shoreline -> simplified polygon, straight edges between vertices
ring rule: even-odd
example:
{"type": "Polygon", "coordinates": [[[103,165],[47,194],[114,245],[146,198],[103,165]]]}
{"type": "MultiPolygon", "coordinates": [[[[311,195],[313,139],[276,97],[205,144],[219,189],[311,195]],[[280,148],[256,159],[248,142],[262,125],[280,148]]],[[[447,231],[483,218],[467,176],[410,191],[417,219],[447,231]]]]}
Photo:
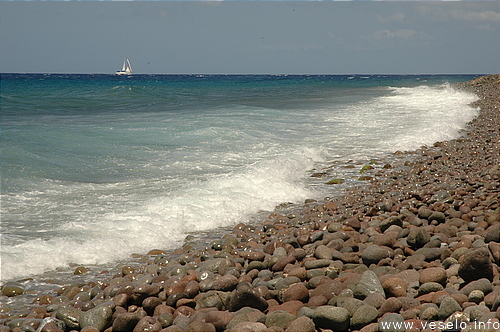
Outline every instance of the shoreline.
{"type": "MultiPolygon", "coordinates": [[[[310,201],[283,214],[278,208],[260,223],[240,224],[210,244],[211,249],[204,250],[189,241],[169,255],[161,250],[152,250],[135,264],[124,265],[120,274],[98,281],[64,287],[57,291],[39,296],[35,304],[26,311],[13,310],[9,315],[8,305],[0,307],[0,332],[31,326],[35,330],[130,331],[134,330],[167,331],[313,331],[317,329],[341,331],[377,331],[379,321],[444,321],[457,311],[462,313],[461,319],[500,319],[500,260],[499,228],[500,160],[495,151],[500,151],[500,75],[491,75],[455,85],[481,97],[474,105],[481,108],[479,114],[467,127],[462,137],[406,153],[397,153],[389,166],[368,171],[370,183],[349,189],[343,196],[323,201],[310,201]],[[483,293],[462,290],[468,282],[476,282],[472,288],[483,293]]],[[[15,282],[2,287],[2,303],[9,291],[17,292],[15,282]]]]}

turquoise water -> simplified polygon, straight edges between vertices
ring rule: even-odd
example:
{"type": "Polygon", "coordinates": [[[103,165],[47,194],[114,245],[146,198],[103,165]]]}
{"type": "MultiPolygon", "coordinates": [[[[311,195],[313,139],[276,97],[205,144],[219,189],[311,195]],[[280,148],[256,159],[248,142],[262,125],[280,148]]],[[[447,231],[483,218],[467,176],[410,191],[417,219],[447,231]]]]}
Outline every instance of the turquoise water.
{"type": "MultiPolygon", "coordinates": [[[[363,162],[399,150],[408,150],[457,136],[460,129],[478,112],[468,105],[477,97],[452,89],[451,84],[472,79],[478,75],[390,76],[305,76],[136,75],[129,77],[105,75],[55,75],[1,74],[1,163],[2,235],[1,268],[3,281],[30,276],[76,264],[108,264],[126,258],[134,252],[145,252],[153,248],[168,249],[178,247],[188,232],[201,232],[246,221],[260,210],[271,210],[281,202],[301,202],[307,198],[319,198],[335,190],[309,178],[313,169],[351,160],[363,162]]],[[[336,177],[343,177],[345,170],[340,167],[334,171],[336,177]]]]}

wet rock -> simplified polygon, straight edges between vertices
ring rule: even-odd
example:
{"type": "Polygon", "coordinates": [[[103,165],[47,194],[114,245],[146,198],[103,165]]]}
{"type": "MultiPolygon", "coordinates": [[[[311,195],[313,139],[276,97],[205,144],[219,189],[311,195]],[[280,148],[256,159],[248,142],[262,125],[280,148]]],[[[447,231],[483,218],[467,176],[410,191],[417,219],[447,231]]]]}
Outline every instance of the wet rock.
{"type": "Polygon", "coordinates": [[[162,329],[161,325],[156,318],[148,316],[142,317],[135,327],[133,331],[135,332],[148,331],[158,331],[162,329]]]}
{"type": "Polygon", "coordinates": [[[75,308],[73,307],[66,306],[59,308],[56,312],[56,318],[59,319],[64,322],[67,327],[71,329],[78,329],[80,326],[80,320],[81,316],[83,313],[82,311],[75,308]]]}
{"type": "Polygon", "coordinates": [[[111,325],[113,311],[108,305],[104,304],[99,306],[82,313],[80,317],[80,327],[84,328],[88,326],[93,327],[101,331],[103,331],[111,325]]]}
{"type": "Polygon", "coordinates": [[[209,291],[204,293],[198,298],[196,306],[196,310],[207,308],[211,308],[213,307],[219,310],[227,310],[231,296],[230,293],[223,292],[217,291],[209,291]]]}
{"type": "MultiPolygon", "coordinates": [[[[188,326],[186,330],[188,331],[199,332],[216,332],[216,328],[213,324],[202,321],[196,320],[198,321],[191,322],[188,326]]],[[[155,330],[149,330],[152,331],[157,331],[155,330]]]]}
{"type": "Polygon", "coordinates": [[[463,261],[458,271],[459,276],[464,279],[466,283],[483,278],[485,278],[491,281],[493,280],[493,266],[490,259],[489,250],[485,248],[479,248],[468,251],[464,256],[463,261]]]}
{"type": "Polygon", "coordinates": [[[205,317],[205,322],[210,323],[215,327],[217,331],[224,331],[231,320],[232,319],[234,318],[234,314],[227,311],[212,310],[214,311],[208,311],[205,317]]]}
{"type": "Polygon", "coordinates": [[[250,287],[248,286],[244,286],[236,289],[230,300],[228,304],[228,311],[236,311],[244,307],[248,307],[255,308],[261,311],[265,311],[267,309],[268,305],[267,301],[250,287]]]}
{"type": "Polygon", "coordinates": [[[347,309],[333,306],[321,306],[313,310],[312,317],[313,321],[317,327],[322,328],[326,328],[331,329],[335,331],[348,331],[350,324],[350,318],[349,313],[347,309]]]}
{"type": "Polygon", "coordinates": [[[217,276],[213,281],[211,285],[211,289],[218,291],[231,291],[237,287],[238,283],[238,279],[233,275],[230,274],[222,276],[217,276]]]}
{"type": "MultiPolygon", "coordinates": [[[[127,312],[122,314],[117,315],[112,324],[112,330],[115,331],[133,331],[138,322],[140,321],[141,317],[134,313],[127,312]]],[[[173,318],[172,316],[172,320],[173,322],[173,318]]]]}
{"type": "Polygon", "coordinates": [[[4,284],[2,288],[1,295],[9,297],[17,296],[22,294],[24,293],[24,289],[23,285],[17,282],[8,282],[4,284]]]}

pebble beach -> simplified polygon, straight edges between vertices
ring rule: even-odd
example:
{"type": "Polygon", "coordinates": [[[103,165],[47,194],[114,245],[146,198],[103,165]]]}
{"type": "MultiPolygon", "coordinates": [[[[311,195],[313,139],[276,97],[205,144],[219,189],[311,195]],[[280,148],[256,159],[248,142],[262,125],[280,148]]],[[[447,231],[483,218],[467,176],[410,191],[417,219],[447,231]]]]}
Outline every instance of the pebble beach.
{"type": "MultiPolygon", "coordinates": [[[[300,206],[281,206],[257,223],[239,224],[203,245],[188,237],[182,247],[172,252],[154,248],[141,256],[139,262],[125,263],[112,273],[103,273],[94,280],[66,285],[34,295],[32,303],[20,309],[10,305],[10,299],[26,297],[26,283],[8,282],[2,286],[0,301],[0,332],[19,331],[219,331],[285,331],[289,332],[340,331],[500,331],[500,75],[489,75],[454,86],[476,94],[480,98],[473,104],[480,109],[478,116],[470,122],[460,138],[436,143],[410,152],[399,152],[364,168],[360,185],[348,187],[344,195],[319,201],[309,199],[300,206]]],[[[89,272],[83,266],[75,269],[74,275],[84,275],[89,272]]],[[[332,186],[342,183],[342,179],[331,179],[332,186]]]]}

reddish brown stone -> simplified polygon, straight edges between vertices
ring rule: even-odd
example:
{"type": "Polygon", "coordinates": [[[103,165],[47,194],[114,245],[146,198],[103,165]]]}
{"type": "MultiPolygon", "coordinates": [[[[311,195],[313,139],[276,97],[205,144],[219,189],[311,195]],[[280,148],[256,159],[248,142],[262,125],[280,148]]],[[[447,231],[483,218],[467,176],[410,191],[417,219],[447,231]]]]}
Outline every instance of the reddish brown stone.
{"type": "Polygon", "coordinates": [[[441,267],[430,267],[432,268],[427,268],[420,271],[419,283],[423,284],[429,282],[435,282],[440,284],[444,286],[446,285],[447,277],[447,275],[445,269],[441,267]]]}
{"type": "Polygon", "coordinates": [[[407,289],[405,283],[402,279],[393,277],[386,280],[382,283],[382,287],[384,288],[385,293],[387,297],[401,297],[406,296],[407,289]]]}

